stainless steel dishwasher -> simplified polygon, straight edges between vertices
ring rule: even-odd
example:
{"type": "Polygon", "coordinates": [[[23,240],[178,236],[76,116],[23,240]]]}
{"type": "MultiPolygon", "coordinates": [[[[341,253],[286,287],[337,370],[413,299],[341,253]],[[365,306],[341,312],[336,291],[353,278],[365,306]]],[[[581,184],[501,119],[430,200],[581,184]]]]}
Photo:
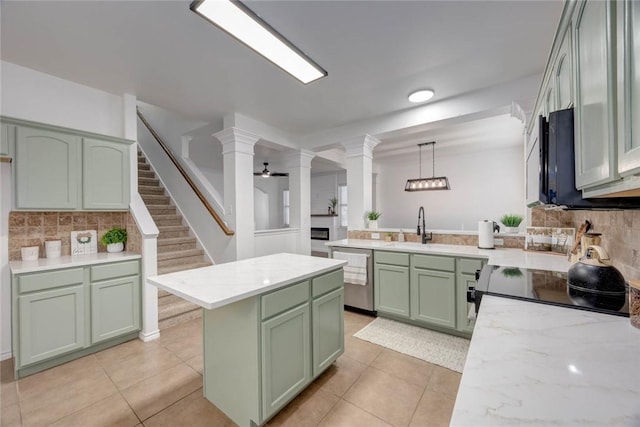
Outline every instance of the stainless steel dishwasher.
{"type": "Polygon", "coordinates": [[[349,283],[344,282],[344,300],[346,308],[352,308],[370,313],[374,313],[374,296],[373,273],[373,251],[367,249],[351,248],[335,246],[329,248],[329,257],[334,258],[334,252],[339,252],[361,254],[367,255],[367,276],[366,285],[362,285],[349,283]]]}

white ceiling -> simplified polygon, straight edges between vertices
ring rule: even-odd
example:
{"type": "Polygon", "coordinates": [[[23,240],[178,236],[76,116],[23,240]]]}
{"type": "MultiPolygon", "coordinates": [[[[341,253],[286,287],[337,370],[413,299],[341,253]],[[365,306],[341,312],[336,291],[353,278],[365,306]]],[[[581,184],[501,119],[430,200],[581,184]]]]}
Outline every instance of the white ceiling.
{"type": "MultiPolygon", "coordinates": [[[[246,5],[328,71],[328,77],[305,86],[190,11],[188,1],[10,1],[2,0],[0,54],[4,60],[116,94],[132,93],[141,100],[198,120],[218,120],[225,114],[236,112],[266,123],[294,135],[305,135],[375,117],[380,117],[412,108],[406,99],[408,92],[420,87],[435,88],[437,102],[542,72],[562,8],[562,1],[247,1],[246,5]]],[[[414,134],[404,144],[413,145],[414,134]]],[[[385,144],[402,144],[392,139],[385,144]]]]}

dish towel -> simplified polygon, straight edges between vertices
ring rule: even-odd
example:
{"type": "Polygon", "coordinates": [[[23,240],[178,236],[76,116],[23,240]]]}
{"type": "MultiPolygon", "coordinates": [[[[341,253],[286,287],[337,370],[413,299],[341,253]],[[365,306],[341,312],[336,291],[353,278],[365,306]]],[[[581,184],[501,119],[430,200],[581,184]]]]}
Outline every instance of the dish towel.
{"type": "Polygon", "coordinates": [[[333,258],[338,259],[345,260],[349,263],[344,266],[344,279],[345,283],[348,283],[365,286],[367,285],[367,264],[368,254],[337,252],[333,252],[333,258]]]}

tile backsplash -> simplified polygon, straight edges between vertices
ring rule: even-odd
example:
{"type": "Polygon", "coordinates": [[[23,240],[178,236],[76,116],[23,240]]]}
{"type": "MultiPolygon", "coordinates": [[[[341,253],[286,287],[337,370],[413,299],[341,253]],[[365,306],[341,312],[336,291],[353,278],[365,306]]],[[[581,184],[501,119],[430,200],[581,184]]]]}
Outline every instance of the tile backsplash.
{"type": "MultiPolygon", "coordinates": [[[[40,258],[45,258],[44,244],[45,240],[62,240],[62,255],[70,255],[71,250],[70,237],[70,231],[97,230],[98,239],[108,230],[115,227],[125,228],[128,233],[128,240],[125,246],[126,251],[140,252],[140,234],[132,217],[128,212],[32,212],[12,211],[9,216],[9,261],[21,260],[21,247],[30,246],[40,246],[40,258]]],[[[98,252],[105,252],[106,248],[98,242],[98,252]]]]}
{"type": "Polygon", "coordinates": [[[611,257],[613,265],[621,271],[627,281],[640,279],[640,210],[618,210],[604,211],[582,210],[558,211],[545,210],[541,208],[533,208],[532,213],[532,226],[555,227],[573,227],[577,229],[588,219],[592,225],[590,232],[601,233],[601,244],[611,257]]]}
{"type": "MultiPolygon", "coordinates": [[[[478,244],[478,234],[455,234],[437,233],[433,232],[430,243],[477,246],[478,244]]],[[[496,245],[497,247],[514,248],[524,248],[524,237],[520,236],[511,236],[504,234],[499,234],[495,237],[503,240],[503,245],[496,245]]],[[[376,231],[362,230],[348,231],[348,237],[352,239],[359,239],[372,240],[371,233],[376,231]]],[[[391,234],[391,241],[398,241],[398,232],[392,232],[378,231],[381,240],[385,240],[388,234],[391,234]]],[[[405,233],[404,234],[406,242],[421,242],[421,237],[415,233],[405,233]]]]}

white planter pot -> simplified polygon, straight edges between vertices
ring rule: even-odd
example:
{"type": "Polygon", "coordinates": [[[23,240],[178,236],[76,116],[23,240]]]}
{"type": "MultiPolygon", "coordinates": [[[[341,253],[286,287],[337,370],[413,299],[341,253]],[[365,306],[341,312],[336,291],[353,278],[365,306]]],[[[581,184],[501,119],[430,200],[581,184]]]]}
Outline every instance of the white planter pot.
{"type": "Polygon", "coordinates": [[[519,227],[509,227],[505,226],[505,232],[508,233],[518,233],[519,231],[519,227]]]}
{"type": "Polygon", "coordinates": [[[107,244],[107,252],[111,253],[124,251],[123,250],[124,248],[124,243],[121,242],[117,243],[107,244]]]}
{"type": "Polygon", "coordinates": [[[369,220],[368,225],[369,223],[368,228],[371,229],[377,229],[378,227],[378,221],[376,220],[369,220]]]}

